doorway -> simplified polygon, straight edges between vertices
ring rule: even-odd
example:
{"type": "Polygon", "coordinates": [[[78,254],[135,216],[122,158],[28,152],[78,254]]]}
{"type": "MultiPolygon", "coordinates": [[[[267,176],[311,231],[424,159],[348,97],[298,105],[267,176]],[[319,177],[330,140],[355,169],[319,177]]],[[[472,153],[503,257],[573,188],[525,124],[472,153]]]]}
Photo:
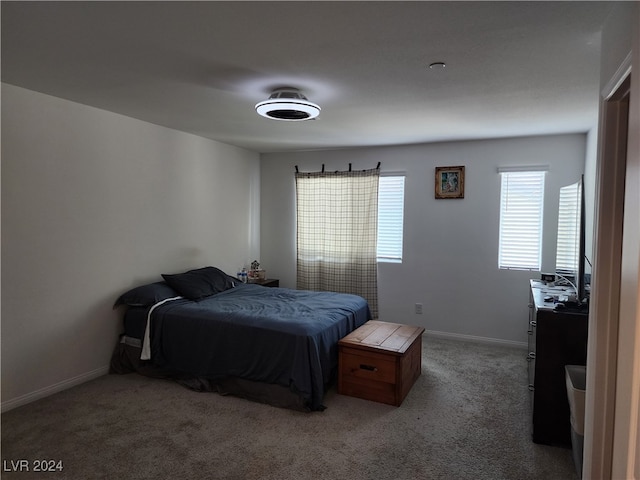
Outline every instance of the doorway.
{"type": "Polygon", "coordinates": [[[585,419],[584,478],[611,478],[612,470],[615,413],[620,303],[625,187],[627,156],[629,107],[631,76],[629,67],[618,83],[611,88],[603,103],[599,155],[596,180],[596,217],[594,251],[594,272],[591,296],[587,367],[587,393],[585,419]]]}

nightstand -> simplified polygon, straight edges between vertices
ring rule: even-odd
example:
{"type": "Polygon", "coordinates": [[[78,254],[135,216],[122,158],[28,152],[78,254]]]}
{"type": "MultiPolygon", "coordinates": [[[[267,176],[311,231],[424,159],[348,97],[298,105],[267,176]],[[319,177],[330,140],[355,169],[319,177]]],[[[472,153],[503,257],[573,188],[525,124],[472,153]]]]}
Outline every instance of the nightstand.
{"type": "Polygon", "coordinates": [[[268,287],[279,287],[279,279],[257,279],[255,280],[250,280],[249,283],[263,286],[268,287]]]}

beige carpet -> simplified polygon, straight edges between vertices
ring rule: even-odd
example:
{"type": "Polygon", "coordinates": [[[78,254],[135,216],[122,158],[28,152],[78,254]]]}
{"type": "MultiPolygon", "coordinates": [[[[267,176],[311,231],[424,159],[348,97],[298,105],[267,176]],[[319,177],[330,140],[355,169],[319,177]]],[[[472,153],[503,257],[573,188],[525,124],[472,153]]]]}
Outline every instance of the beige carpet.
{"type": "Polygon", "coordinates": [[[400,408],[339,395],[333,388],[325,397],[325,412],[301,413],[212,393],[196,393],[170,381],[146,378],[138,375],[109,375],[2,414],[2,479],[331,479],[398,479],[577,480],[570,449],[537,445],[530,440],[530,420],[525,352],[521,349],[424,337],[422,374],[400,408]],[[13,461],[24,459],[32,469],[36,460],[62,461],[63,471],[55,473],[11,472],[13,461]]]}

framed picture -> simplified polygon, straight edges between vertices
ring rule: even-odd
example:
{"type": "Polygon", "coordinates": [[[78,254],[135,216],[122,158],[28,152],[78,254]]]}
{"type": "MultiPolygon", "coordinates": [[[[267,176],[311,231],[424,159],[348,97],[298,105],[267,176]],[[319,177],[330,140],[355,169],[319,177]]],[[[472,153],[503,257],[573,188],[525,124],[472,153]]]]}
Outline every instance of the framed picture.
{"type": "Polygon", "coordinates": [[[435,172],[435,199],[464,198],[464,180],[465,166],[453,166],[451,167],[436,167],[435,172]]]}

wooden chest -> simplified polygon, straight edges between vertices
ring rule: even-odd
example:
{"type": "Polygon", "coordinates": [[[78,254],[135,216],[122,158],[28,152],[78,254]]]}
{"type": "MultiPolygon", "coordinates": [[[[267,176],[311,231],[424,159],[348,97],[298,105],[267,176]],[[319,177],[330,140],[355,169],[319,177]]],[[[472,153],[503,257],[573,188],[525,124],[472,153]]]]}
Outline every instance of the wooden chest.
{"type": "Polygon", "coordinates": [[[371,320],[339,341],[339,360],[338,393],[397,406],[401,404],[421,372],[422,334],[425,328],[371,320]]]}

